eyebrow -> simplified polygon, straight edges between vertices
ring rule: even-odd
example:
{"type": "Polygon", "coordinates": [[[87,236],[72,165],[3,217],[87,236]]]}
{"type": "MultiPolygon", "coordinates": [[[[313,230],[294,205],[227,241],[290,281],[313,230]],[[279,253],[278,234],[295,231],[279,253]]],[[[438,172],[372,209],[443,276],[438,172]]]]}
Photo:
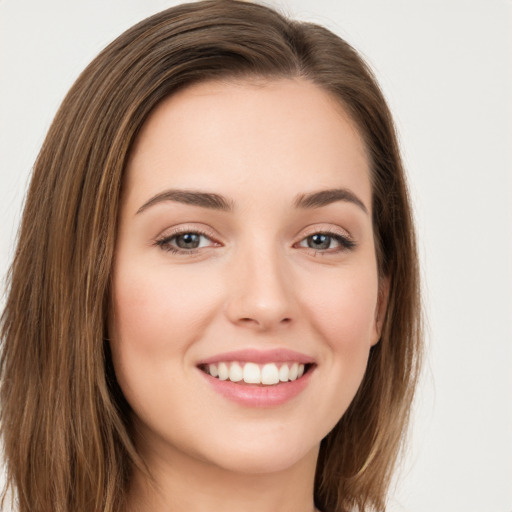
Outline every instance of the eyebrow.
{"type": "MultiPolygon", "coordinates": [[[[170,189],[157,194],[151,198],[138,209],[136,213],[139,214],[154,205],[163,202],[172,201],[214,210],[225,211],[229,212],[234,210],[234,202],[219,194],[192,190],[184,190],[170,189]]],[[[298,195],[294,202],[295,207],[301,209],[311,209],[323,207],[338,201],[350,202],[356,205],[367,214],[368,212],[366,206],[354,193],[347,189],[339,188],[341,189],[331,189],[298,195]]]]}
{"type": "Polygon", "coordinates": [[[167,190],[152,197],[137,210],[137,214],[141,213],[150,207],[158,203],[166,201],[172,201],[201,207],[215,210],[228,211],[233,211],[233,204],[224,197],[218,194],[189,190],[176,190],[167,190]]]}
{"type": "Polygon", "coordinates": [[[368,210],[362,200],[357,197],[354,193],[347,189],[341,188],[339,189],[331,189],[305,194],[299,195],[295,201],[295,207],[303,209],[318,208],[323,207],[338,201],[350,202],[356,205],[368,215],[368,210]]]}

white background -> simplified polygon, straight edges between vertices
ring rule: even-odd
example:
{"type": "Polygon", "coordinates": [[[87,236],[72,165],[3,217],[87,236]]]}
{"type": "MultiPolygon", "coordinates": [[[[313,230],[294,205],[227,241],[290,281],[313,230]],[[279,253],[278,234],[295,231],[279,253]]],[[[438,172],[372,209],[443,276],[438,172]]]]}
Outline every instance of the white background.
{"type": "MultiPolygon", "coordinates": [[[[428,355],[416,410],[412,440],[390,503],[390,512],[512,512],[512,36],[512,0],[275,0],[267,3],[279,6],[286,13],[326,25],[353,44],[368,59],[375,70],[396,117],[414,199],[423,267],[425,302],[429,322],[428,355]]],[[[12,257],[17,226],[31,166],[58,105],[80,71],[111,40],[138,20],[178,2],[166,0],[0,0],[0,274],[3,278],[12,257]]]]}

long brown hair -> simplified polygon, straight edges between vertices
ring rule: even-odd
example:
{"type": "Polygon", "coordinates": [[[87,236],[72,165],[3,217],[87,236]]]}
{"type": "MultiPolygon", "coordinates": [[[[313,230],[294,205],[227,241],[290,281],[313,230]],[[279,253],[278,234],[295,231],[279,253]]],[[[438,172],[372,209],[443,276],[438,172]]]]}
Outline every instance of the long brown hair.
{"type": "Polygon", "coordinates": [[[324,28],[313,24],[291,21],[264,6],[235,0],[213,0],[176,6],[145,20],[118,37],[81,74],[59,109],[36,161],[24,211],[15,258],[11,268],[7,301],[2,319],[1,388],[1,425],[9,486],[14,490],[20,512],[121,511],[134,465],[144,468],[130,437],[129,408],[118,386],[112,369],[106,325],[109,306],[109,287],[123,172],[132,143],[146,118],[160,101],[179,89],[201,81],[218,79],[299,77],[312,82],[337,97],[357,125],[365,141],[371,165],[374,228],[380,274],[389,278],[389,299],[380,342],[371,349],[367,372],[353,403],[330,434],[322,441],[315,483],[315,503],[326,512],[385,509],[385,496],[407,422],[417,374],[421,342],[418,268],[410,206],[392,118],[372,73],[350,45],[324,28]]]}

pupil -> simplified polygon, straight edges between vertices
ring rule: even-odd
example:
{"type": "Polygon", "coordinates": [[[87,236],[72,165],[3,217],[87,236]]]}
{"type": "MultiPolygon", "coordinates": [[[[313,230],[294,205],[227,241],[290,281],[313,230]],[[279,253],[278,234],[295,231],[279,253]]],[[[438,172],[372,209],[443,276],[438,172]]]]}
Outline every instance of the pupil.
{"type": "Polygon", "coordinates": [[[176,242],[178,247],[186,249],[191,249],[199,247],[200,235],[193,233],[186,233],[178,236],[176,242]]]}
{"type": "Polygon", "coordinates": [[[323,234],[316,234],[309,237],[308,238],[308,245],[310,248],[319,249],[328,249],[330,244],[330,236],[323,234]]]}

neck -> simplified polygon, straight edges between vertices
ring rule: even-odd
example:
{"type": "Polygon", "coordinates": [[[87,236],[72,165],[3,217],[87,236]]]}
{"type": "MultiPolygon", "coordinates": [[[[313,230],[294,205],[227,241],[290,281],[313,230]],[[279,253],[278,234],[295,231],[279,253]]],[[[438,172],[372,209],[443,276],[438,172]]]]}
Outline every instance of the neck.
{"type": "Polygon", "coordinates": [[[290,467],[270,473],[243,473],[219,467],[201,460],[195,459],[177,451],[163,455],[144,456],[152,477],[152,481],[139,472],[135,473],[128,496],[126,512],[180,512],[184,510],[188,512],[259,512],[315,512],[313,497],[315,469],[319,450],[315,449],[290,467]]]}

